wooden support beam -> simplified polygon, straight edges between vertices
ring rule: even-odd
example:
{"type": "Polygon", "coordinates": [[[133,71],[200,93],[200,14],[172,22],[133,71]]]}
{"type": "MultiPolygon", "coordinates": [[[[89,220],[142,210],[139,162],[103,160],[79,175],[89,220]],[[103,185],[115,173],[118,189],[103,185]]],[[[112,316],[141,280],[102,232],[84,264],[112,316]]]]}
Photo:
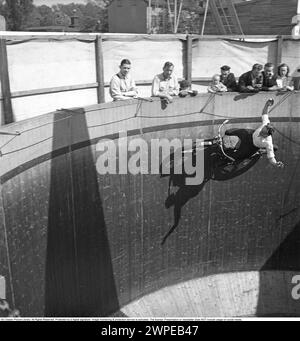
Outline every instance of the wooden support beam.
{"type": "Polygon", "coordinates": [[[97,91],[97,95],[98,103],[103,103],[105,102],[104,83],[104,72],[103,59],[102,42],[102,38],[99,34],[96,38],[95,43],[95,50],[96,70],[96,79],[98,84],[97,91]]]}
{"type": "Polygon", "coordinates": [[[6,300],[6,286],[5,279],[4,277],[0,275],[0,300],[6,300]]]}
{"type": "Polygon", "coordinates": [[[176,29],[175,33],[177,33],[179,25],[181,13],[182,11],[183,0],[181,0],[180,3],[179,9],[176,22],[176,29]]]}
{"type": "Polygon", "coordinates": [[[276,64],[277,66],[281,64],[282,60],[282,52],[283,38],[282,36],[278,36],[277,43],[276,61],[276,64]]]}
{"type": "Polygon", "coordinates": [[[190,83],[192,79],[192,47],[193,39],[191,35],[187,35],[186,46],[186,72],[185,77],[190,83]]]}
{"type": "MultiPolygon", "coordinates": [[[[77,85],[65,86],[49,88],[45,88],[30,90],[21,91],[13,92],[11,94],[11,98],[16,98],[27,97],[31,96],[44,95],[56,93],[60,93],[70,91],[84,90],[98,88],[98,83],[89,83],[87,84],[81,84],[77,85]]],[[[0,99],[2,99],[1,95],[0,99]]]]}
{"type": "Polygon", "coordinates": [[[8,124],[13,122],[13,114],[11,98],[10,83],[9,79],[8,64],[7,55],[6,40],[4,39],[0,39],[0,73],[1,89],[2,93],[3,109],[4,116],[3,118],[4,120],[4,124],[8,124]]]}
{"type": "Polygon", "coordinates": [[[152,30],[152,5],[151,0],[148,1],[147,14],[147,33],[150,34],[151,34],[152,30]]]}
{"type": "Polygon", "coordinates": [[[207,16],[209,5],[209,1],[211,0],[207,0],[205,8],[204,16],[202,26],[201,32],[201,36],[205,35],[204,34],[204,32],[207,16]]]}
{"type": "Polygon", "coordinates": [[[177,21],[177,0],[174,0],[174,26],[173,33],[176,33],[177,21]]]}

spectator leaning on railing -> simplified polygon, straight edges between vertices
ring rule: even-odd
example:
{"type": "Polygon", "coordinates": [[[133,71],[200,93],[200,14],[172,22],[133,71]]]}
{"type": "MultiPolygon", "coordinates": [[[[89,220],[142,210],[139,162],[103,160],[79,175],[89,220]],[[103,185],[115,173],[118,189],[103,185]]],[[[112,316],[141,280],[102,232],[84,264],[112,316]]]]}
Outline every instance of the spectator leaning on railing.
{"type": "Polygon", "coordinates": [[[277,77],[276,76],[274,73],[274,64],[269,62],[267,63],[266,63],[264,67],[264,71],[262,73],[263,77],[263,81],[262,90],[265,91],[274,91],[278,90],[278,88],[276,80],[277,77]]]}
{"type": "MultiPolygon", "coordinates": [[[[287,64],[282,64],[278,66],[278,75],[275,75],[273,63],[269,62],[263,66],[257,63],[253,65],[251,70],[241,75],[237,84],[236,79],[234,74],[230,72],[231,67],[225,64],[220,68],[221,74],[215,74],[212,79],[207,89],[208,92],[213,93],[231,91],[238,91],[242,93],[247,93],[263,91],[290,91],[294,90],[293,80],[289,75],[289,68],[287,64]]],[[[186,80],[182,80],[179,85],[177,78],[173,73],[174,69],[174,64],[170,62],[166,62],[163,67],[163,72],[155,76],[152,82],[152,96],[164,99],[166,103],[171,102],[174,96],[184,97],[188,95],[195,96],[198,92],[191,89],[191,83],[186,80]]],[[[119,100],[125,100],[133,98],[137,98],[138,94],[136,86],[134,81],[129,74],[131,67],[131,62],[127,59],[122,59],[120,66],[120,71],[112,77],[110,84],[110,94],[114,101],[119,100]]]]}
{"type": "Polygon", "coordinates": [[[137,97],[138,92],[134,81],[129,74],[131,67],[131,62],[127,59],[123,59],[121,62],[120,66],[120,70],[117,74],[112,77],[110,84],[110,94],[114,101],[131,99],[137,97]]]}
{"type": "Polygon", "coordinates": [[[163,73],[159,74],[155,76],[152,82],[152,96],[157,97],[159,97],[167,100],[168,102],[172,102],[172,98],[173,96],[177,96],[179,93],[179,86],[177,78],[173,73],[174,67],[173,63],[169,62],[166,62],[163,67],[163,73]]]}
{"type": "Polygon", "coordinates": [[[294,90],[294,86],[292,78],[289,75],[289,71],[290,73],[289,66],[286,64],[284,63],[278,66],[278,73],[276,81],[278,86],[279,90],[284,91],[292,91],[294,90]]]}
{"type": "Polygon", "coordinates": [[[254,64],[251,71],[249,71],[241,75],[239,79],[239,91],[242,92],[249,93],[254,92],[258,92],[261,90],[263,82],[263,78],[262,73],[263,66],[260,64],[254,64]]]}
{"type": "Polygon", "coordinates": [[[215,74],[212,78],[212,80],[207,89],[208,92],[213,93],[221,92],[225,92],[227,91],[227,87],[221,82],[220,81],[220,76],[219,74],[215,74]]]}
{"type": "Polygon", "coordinates": [[[198,91],[196,90],[192,90],[191,87],[191,82],[187,80],[181,80],[179,83],[180,88],[179,89],[179,97],[186,97],[188,95],[192,96],[196,96],[198,93],[198,91]]]}
{"type": "Polygon", "coordinates": [[[221,83],[222,83],[227,87],[227,91],[237,91],[238,89],[237,83],[234,74],[230,72],[230,66],[226,65],[225,65],[220,68],[221,72],[220,79],[221,83]]]}

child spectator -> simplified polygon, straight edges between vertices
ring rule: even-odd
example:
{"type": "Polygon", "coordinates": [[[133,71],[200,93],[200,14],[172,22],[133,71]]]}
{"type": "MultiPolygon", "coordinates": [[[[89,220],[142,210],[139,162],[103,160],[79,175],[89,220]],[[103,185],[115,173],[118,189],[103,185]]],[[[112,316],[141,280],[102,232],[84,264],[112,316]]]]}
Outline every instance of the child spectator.
{"type": "Polygon", "coordinates": [[[155,76],[152,82],[152,96],[157,97],[164,99],[168,102],[172,102],[172,97],[177,96],[179,93],[179,86],[177,78],[173,73],[174,68],[174,64],[170,62],[166,62],[163,67],[163,73],[159,74],[155,76]]]}
{"type": "Polygon", "coordinates": [[[210,84],[207,89],[208,92],[212,93],[221,92],[225,92],[227,91],[227,87],[222,83],[221,83],[220,79],[220,75],[219,74],[215,74],[212,78],[212,80],[210,84]]]}
{"type": "Polygon", "coordinates": [[[196,96],[198,93],[198,91],[196,90],[191,90],[191,84],[190,82],[186,80],[183,80],[179,82],[179,87],[180,85],[179,92],[179,96],[182,97],[186,97],[188,95],[192,96],[196,96]]]}

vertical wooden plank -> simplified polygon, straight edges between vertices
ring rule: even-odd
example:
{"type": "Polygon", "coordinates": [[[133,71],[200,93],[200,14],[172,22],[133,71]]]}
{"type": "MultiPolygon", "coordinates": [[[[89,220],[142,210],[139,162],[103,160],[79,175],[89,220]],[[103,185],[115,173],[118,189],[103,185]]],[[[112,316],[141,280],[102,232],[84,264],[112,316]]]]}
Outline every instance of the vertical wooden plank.
{"type": "Polygon", "coordinates": [[[98,34],[95,41],[95,51],[96,71],[96,77],[98,84],[97,91],[97,95],[98,103],[104,103],[105,101],[104,86],[104,71],[103,62],[102,41],[102,37],[98,34]]]}
{"type": "Polygon", "coordinates": [[[5,18],[1,15],[0,16],[0,31],[6,31],[6,22],[5,18]]]}
{"type": "Polygon", "coordinates": [[[152,7],[151,0],[149,0],[147,10],[147,33],[150,34],[151,34],[152,26],[152,7]]]}
{"type": "Polygon", "coordinates": [[[190,83],[192,79],[192,45],[193,39],[191,35],[187,35],[186,46],[186,73],[185,77],[190,83]]]}
{"type": "Polygon", "coordinates": [[[203,19],[201,32],[201,36],[203,36],[206,22],[208,10],[209,4],[209,0],[207,0],[205,7],[204,17],[203,19]]]}
{"type": "Polygon", "coordinates": [[[4,39],[0,39],[0,74],[1,86],[3,101],[4,123],[5,124],[12,123],[13,121],[13,115],[11,99],[10,83],[9,81],[8,64],[7,55],[6,40],[4,39]]]}
{"type": "Polygon", "coordinates": [[[282,36],[278,36],[277,41],[277,47],[276,60],[276,64],[279,65],[281,64],[282,60],[282,52],[283,38],[282,36]]]}

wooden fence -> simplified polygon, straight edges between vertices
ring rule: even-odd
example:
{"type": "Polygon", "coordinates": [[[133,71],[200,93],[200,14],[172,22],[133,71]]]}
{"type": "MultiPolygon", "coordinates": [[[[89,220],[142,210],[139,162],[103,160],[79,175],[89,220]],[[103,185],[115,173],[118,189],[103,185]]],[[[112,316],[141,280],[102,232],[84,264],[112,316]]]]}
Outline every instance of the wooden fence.
{"type": "MultiPolygon", "coordinates": [[[[0,77],[1,85],[0,102],[2,105],[2,124],[8,124],[14,121],[14,117],[12,99],[29,97],[33,96],[60,93],[78,90],[95,89],[97,92],[97,100],[99,104],[105,102],[105,88],[109,87],[109,83],[104,81],[103,37],[107,40],[112,39],[116,39],[116,35],[108,34],[99,35],[91,34],[87,35],[77,34],[66,34],[62,37],[56,33],[55,35],[45,34],[41,35],[23,34],[21,35],[10,35],[0,37],[0,77]],[[94,44],[96,77],[95,82],[84,84],[80,84],[65,86],[59,86],[21,91],[11,91],[10,78],[8,63],[7,45],[16,40],[32,40],[57,38],[58,37],[64,39],[90,39],[94,44]]],[[[211,41],[223,39],[233,39],[241,42],[245,41],[245,38],[255,40],[269,39],[276,42],[277,46],[275,59],[277,64],[281,63],[282,55],[282,44],[285,39],[291,39],[291,36],[253,36],[243,37],[236,36],[232,37],[226,36],[205,36],[203,37],[195,35],[155,35],[150,38],[155,41],[176,40],[180,39],[183,43],[182,55],[183,69],[183,78],[198,84],[206,85],[210,79],[209,77],[193,77],[192,73],[193,61],[193,43],[197,40],[206,40],[211,41]]],[[[135,82],[140,86],[147,86],[151,85],[152,79],[139,79],[135,82]]],[[[120,39],[132,39],[131,35],[123,35],[120,39]]],[[[150,37],[145,35],[138,35],[139,38],[150,37]]]]}

